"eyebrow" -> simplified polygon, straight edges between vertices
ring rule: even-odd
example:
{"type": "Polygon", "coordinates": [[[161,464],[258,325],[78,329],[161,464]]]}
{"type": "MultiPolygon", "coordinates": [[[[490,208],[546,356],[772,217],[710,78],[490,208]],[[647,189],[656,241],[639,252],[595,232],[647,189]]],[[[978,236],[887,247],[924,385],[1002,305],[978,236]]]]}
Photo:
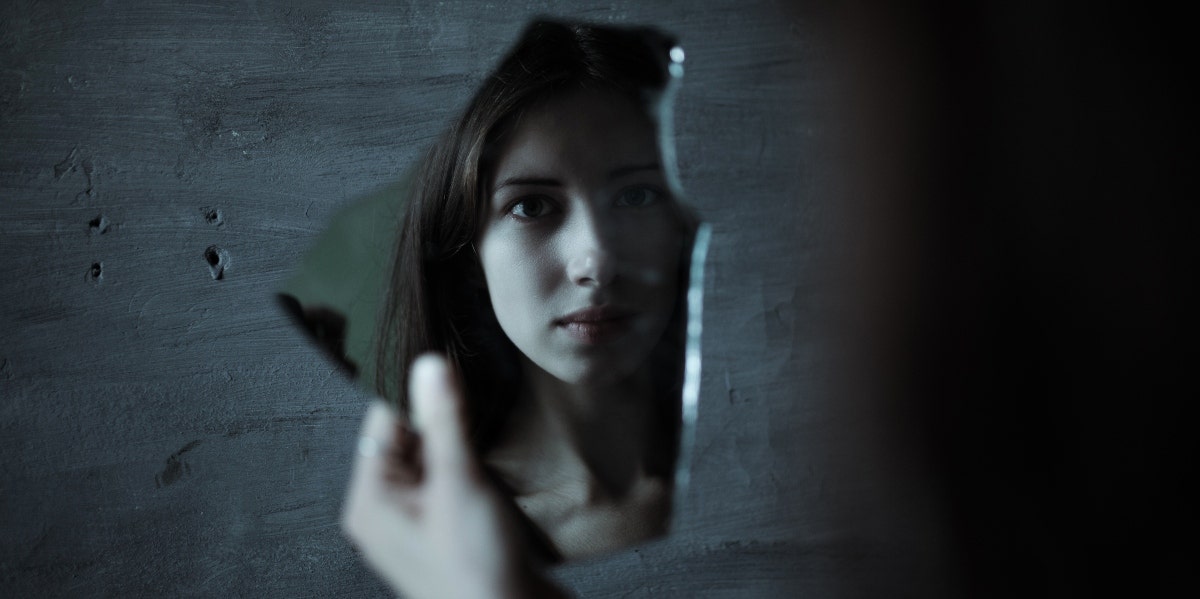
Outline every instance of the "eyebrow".
{"type": "MultiPolygon", "coordinates": [[[[544,177],[515,176],[506,178],[498,183],[493,189],[493,193],[506,186],[519,185],[562,187],[563,183],[559,179],[544,177]]],[[[657,162],[647,164],[623,166],[612,170],[608,173],[608,179],[613,180],[637,172],[651,170],[661,170],[661,166],[657,162]]]]}

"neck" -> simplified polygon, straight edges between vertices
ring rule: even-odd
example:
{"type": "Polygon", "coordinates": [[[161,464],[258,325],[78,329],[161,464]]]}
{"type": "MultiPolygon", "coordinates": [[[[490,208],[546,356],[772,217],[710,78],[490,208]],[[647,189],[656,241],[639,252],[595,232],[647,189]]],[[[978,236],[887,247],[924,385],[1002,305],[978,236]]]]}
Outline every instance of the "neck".
{"type": "Polygon", "coordinates": [[[572,437],[584,437],[598,426],[614,425],[631,426],[641,429],[647,422],[653,399],[653,384],[648,372],[644,368],[624,379],[596,384],[573,384],[564,382],[543,370],[527,359],[523,359],[524,390],[520,401],[528,404],[539,412],[569,427],[572,437]]]}
{"type": "Polygon", "coordinates": [[[644,369],[623,380],[593,385],[565,383],[525,359],[523,389],[507,429],[490,460],[506,477],[518,492],[529,492],[570,481],[584,492],[589,501],[618,498],[642,475],[646,454],[660,423],[656,423],[654,387],[651,375],[644,369]]]}

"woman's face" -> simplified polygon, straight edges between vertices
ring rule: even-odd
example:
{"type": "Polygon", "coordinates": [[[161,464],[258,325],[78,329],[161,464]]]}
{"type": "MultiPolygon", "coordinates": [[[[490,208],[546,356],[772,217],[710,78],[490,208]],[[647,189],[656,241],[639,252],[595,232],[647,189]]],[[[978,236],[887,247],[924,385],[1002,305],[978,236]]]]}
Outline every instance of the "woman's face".
{"type": "Polygon", "coordinates": [[[556,99],[526,114],[509,137],[484,188],[486,212],[477,245],[492,305],[502,330],[533,364],[567,384],[613,384],[635,372],[661,338],[675,306],[683,235],[661,168],[655,127],[641,108],[619,95],[597,92],[577,92],[556,99]]]}

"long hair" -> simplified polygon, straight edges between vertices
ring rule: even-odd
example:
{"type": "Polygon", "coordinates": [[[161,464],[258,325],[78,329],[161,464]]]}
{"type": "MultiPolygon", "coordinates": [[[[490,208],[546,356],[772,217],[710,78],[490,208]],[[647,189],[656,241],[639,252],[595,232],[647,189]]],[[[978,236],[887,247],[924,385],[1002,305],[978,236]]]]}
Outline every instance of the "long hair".
{"type": "MultiPolygon", "coordinates": [[[[485,81],[460,118],[453,123],[419,165],[403,215],[376,338],[376,390],[408,415],[407,367],[421,352],[442,352],[464,380],[471,439],[478,449],[485,449],[501,429],[520,388],[519,354],[498,325],[488,296],[479,259],[474,246],[487,200],[481,189],[504,138],[526,112],[560,95],[579,90],[616,92],[633,100],[652,116],[652,107],[670,79],[668,54],[675,41],[654,29],[613,27],[538,21],[527,28],[515,47],[485,81]]],[[[686,216],[679,220],[689,242],[695,229],[694,220],[686,216]]],[[[671,379],[679,379],[682,361],[670,367],[671,379]]],[[[666,336],[682,334],[682,326],[669,326],[666,336]]],[[[684,319],[680,308],[672,322],[684,319]]]]}

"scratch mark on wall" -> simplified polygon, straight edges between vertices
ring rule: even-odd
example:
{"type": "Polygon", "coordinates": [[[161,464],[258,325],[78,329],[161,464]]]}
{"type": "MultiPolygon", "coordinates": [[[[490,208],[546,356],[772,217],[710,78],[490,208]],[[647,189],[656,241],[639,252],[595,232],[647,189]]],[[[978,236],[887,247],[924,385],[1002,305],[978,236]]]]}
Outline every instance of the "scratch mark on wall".
{"type": "Polygon", "coordinates": [[[201,443],[201,440],[197,439],[188,443],[167,458],[165,467],[160,474],[155,477],[156,488],[170,485],[176,482],[185,474],[190,472],[190,467],[188,463],[182,459],[185,454],[201,443]]]}
{"type": "Polygon", "coordinates": [[[67,157],[53,167],[55,181],[59,181],[69,172],[75,171],[78,163],[78,146],[74,146],[67,157]]]}
{"type": "Polygon", "coordinates": [[[726,386],[728,401],[731,405],[735,404],[739,404],[744,402],[738,390],[733,386],[731,380],[730,373],[727,369],[724,374],[725,386],[726,386]]]}
{"type": "Polygon", "coordinates": [[[82,173],[84,180],[84,189],[76,195],[75,201],[83,201],[94,199],[95,186],[94,177],[95,169],[94,160],[90,157],[84,157],[77,144],[64,159],[53,166],[53,175],[56,182],[62,181],[69,173],[82,173]]]}

